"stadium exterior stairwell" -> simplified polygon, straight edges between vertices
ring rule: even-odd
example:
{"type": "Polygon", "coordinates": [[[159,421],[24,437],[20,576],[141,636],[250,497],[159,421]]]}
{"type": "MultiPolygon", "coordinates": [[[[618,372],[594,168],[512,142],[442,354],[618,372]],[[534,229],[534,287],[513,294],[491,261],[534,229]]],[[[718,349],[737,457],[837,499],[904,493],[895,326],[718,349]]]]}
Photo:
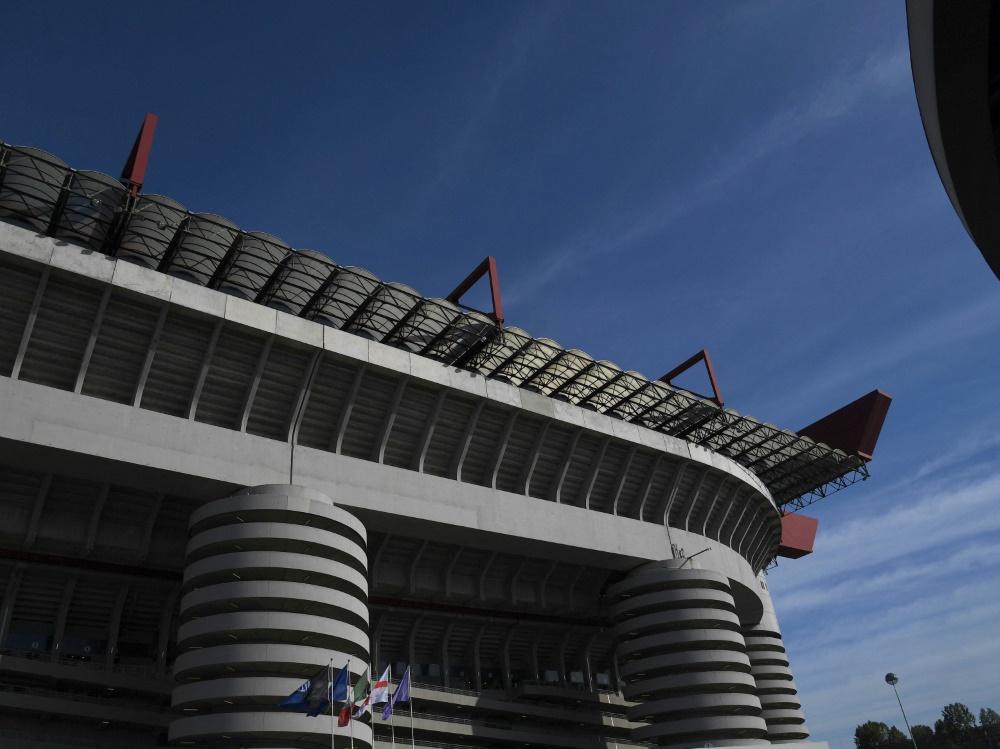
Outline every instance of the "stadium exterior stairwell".
{"type": "Polygon", "coordinates": [[[743,633],[746,640],[747,650],[763,711],[762,716],[767,723],[769,740],[773,742],[784,742],[805,740],[809,735],[787,656],[769,594],[763,584],[759,595],[764,604],[764,611],[758,624],[744,626],[743,633]]]}
{"type": "MultiPolygon", "coordinates": [[[[173,691],[173,708],[185,716],[170,724],[170,741],[192,743],[221,738],[245,742],[269,741],[268,746],[300,746],[302,741],[330,747],[330,721],[278,709],[277,703],[326,666],[339,670],[350,660],[353,683],[368,668],[369,654],[366,530],[360,522],[321,493],[298,486],[271,485],[251,488],[205,505],[192,513],[184,582],[175,676],[179,686],[173,691]]],[[[352,737],[345,729],[336,744],[368,749],[372,746],[371,726],[355,721],[352,737]]]]}
{"type": "Polygon", "coordinates": [[[607,598],[616,636],[619,673],[625,683],[624,692],[626,699],[638,701],[628,712],[631,721],[647,721],[650,725],[632,731],[635,740],[656,742],[657,746],[681,749],[721,743],[727,745],[762,743],[767,733],[736,606],[728,578],[714,571],[686,568],[689,559],[650,563],[634,569],[625,579],[608,589],[607,598]]]}

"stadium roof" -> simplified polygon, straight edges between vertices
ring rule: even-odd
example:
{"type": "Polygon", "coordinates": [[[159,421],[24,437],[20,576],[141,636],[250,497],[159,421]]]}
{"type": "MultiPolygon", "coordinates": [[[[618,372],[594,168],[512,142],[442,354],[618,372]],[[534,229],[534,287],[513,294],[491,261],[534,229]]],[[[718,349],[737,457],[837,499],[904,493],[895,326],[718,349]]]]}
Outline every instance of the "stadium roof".
{"type": "MultiPolygon", "coordinates": [[[[796,510],[868,476],[867,464],[889,401],[882,393],[877,406],[858,415],[858,402],[842,409],[867,436],[867,447],[854,449],[851,438],[834,447],[736,412],[693,393],[631,371],[513,327],[503,327],[488,316],[439,298],[426,298],[404,284],[383,282],[364,269],[336,264],[322,252],[295,250],[271,234],[244,231],[220,215],[193,213],[169,197],[139,194],[134,179],[122,182],[100,172],[76,170],[44,151],[0,143],[0,218],[25,224],[47,235],[73,240],[108,255],[132,260],[165,273],[465,369],[656,430],[725,455],[757,474],[783,509],[796,510]]],[[[834,414],[804,430],[826,435],[843,433],[843,419],[834,414]]]]}

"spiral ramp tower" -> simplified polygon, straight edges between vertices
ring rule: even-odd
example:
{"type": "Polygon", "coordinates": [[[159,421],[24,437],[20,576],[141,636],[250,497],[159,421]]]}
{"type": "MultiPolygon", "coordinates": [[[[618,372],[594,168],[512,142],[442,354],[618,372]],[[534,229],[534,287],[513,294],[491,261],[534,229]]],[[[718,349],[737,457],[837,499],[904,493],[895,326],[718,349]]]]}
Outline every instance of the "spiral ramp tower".
{"type": "MultiPolygon", "coordinates": [[[[331,662],[336,670],[350,660],[353,684],[368,664],[368,633],[366,532],[362,523],[318,492],[301,487],[276,485],[251,488],[201,507],[191,515],[178,640],[173,707],[181,716],[170,725],[170,741],[180,745],[297,747],[315,745],[330,746],[330,721],[278,709],[277,704],[331,662]]],[[[366,749],[372,746],[371,728],[354,720],[353,746],[366,749]]],[[[337,745],[350,746],[351,735],[337,736],[337,745]]]]}
{"type": "Polygon", "coordinates": [[[636,569],[607,591],[609,610],[618,644],[616,652],[626,699],[637,702],[628,712],[631,721],[645,721],[649,725],[632,731],[634,739],[672,748],[701,747],[711,744],[735,745],[760,743],[768,737],[735,602],[727,576],[711,570],[684,568],[687,559],[648,563],[636,569]]]}
{"type": "Polygon", "coordinates": [[[768,738],[773,743],[807,740],[809,734],[781,636],[766,587],[762,585],[761,596],[766,608],[758,624],[743,629],[752,672],[763,711],[762,716],[767,724],[768,738]]]}

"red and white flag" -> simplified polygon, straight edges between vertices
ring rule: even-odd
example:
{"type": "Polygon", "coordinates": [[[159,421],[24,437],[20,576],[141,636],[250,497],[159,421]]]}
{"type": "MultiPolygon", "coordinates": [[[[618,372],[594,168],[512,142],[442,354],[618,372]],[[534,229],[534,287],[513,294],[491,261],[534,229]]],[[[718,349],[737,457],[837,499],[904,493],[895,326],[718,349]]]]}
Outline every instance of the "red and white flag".
{"type": "Polygon", "coordinates": [[[371,713],[371,695],[368,695],[365,700],[355,705],[356,709],[353,715],[355,719],[361,718],[366,712],[371,713]]]}
{"type": "Polygon", "coordinates": [[[373,686],[368,701],[368,705],[375,704],[386,703],[391,699],[388,691],[389,685],[390,669],[388,666],[382,675],[373,686]]]}

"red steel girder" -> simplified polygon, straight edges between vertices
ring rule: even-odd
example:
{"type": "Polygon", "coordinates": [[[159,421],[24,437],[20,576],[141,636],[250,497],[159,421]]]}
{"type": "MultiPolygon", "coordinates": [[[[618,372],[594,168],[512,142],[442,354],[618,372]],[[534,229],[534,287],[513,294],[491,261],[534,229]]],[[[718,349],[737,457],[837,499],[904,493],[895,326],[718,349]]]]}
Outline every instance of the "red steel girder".
{"type": "MultiPolygon", "coordinates": [[[[689,369],[700,361],[704,361],[714,395],[709,399],[716,403],[720,408],[724,408],[724,404],[710,357],[707,350],[704,349],[699,352],[661,377],[658,380],[672,386],[671,380],[689,369]]],[[[697,393],[694,394],[700,397],[708,397],[697,393]]]]}
{"type": "Polygon", "coordinates": [[[447,301],[473,311],[482,312],[460,304],[461,297],[474,286],[479,279],[488,274],[491,294],[491,298],[493,309],[493,313],[482,313],[494,321],[502,329],[504,318],[498,276],[496,259],[492,256],[488,256],[479,266],[446,297],[447,301]]]}
{"type": "Polygon", "coordinates": [[[147,166],[158,118],[155,114],[147,113],[122,172],[120,180],[125,186],[130,188],[132,197],[136,197],[143,184],[145,172],[147,166]]]}

